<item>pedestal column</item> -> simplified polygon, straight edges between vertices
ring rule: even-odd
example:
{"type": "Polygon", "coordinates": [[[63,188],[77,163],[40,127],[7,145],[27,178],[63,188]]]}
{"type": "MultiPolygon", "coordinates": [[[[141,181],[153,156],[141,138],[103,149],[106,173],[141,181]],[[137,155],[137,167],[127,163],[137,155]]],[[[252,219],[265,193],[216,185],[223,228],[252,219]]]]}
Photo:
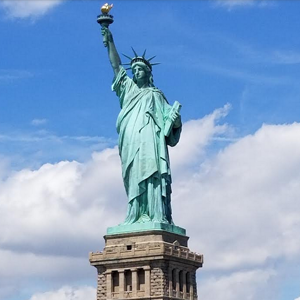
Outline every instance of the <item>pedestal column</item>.
{"type": "Polygon", "coordinates": [[[190,286],[189,288],[190,300],[194,300],[194,283],[192,281],[192,277],[190,272],[189,274],[189,278],[190,286]]]}
{"type": "Polygon", "coordinates": [[[144,267],[145,275],[145,295],[146,297],[150,297],[151,289],[151,284],[150,271],[150,267],[144,267]]]}
{"type": "Polygon", "coordinates": [[[188,273],[184,272],[183,272],[182,276],[183,282],[183,298],[186,299],[187,297],[187,290],[186,275],[188,273]]]}
{"type": "Polygon", "coordinates": [[[112,275],[111,271],[106,271],[106,276],[107,292],[107,299],[112,299],[112,275]]]}
{"type": "Polygon", "coordinates": [[[172,273],[172,269],[169,265],[168,275],[169,279],[169,297],[173,297],[173,286],[172,273]]]}
{"type": "Polygon", "coordinates": [[[119,270],[119,298],[122,299],[124,298],[125,283],[124,270],[119,270]]]}
{"type": "Polygon", "coordinates": [[[176,286],[176,297],[179,298],[180,298],[180,290],[179,275],[179,270],[177,269],[175,270],[176,286]]]}
{"type": "Polygon", "coordinates": [[[137,268],[133,268],[131,269],[132,273],[132,297],[137,297],[137,286],[138,282],[137,275],[137,268]]]}

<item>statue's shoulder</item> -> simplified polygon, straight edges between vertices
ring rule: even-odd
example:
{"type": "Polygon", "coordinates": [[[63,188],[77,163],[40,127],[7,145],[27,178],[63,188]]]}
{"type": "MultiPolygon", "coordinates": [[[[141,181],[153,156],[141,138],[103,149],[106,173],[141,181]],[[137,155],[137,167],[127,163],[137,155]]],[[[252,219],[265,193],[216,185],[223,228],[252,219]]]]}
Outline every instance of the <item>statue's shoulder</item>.
{"type": "Polygon", "coordinates": [[[160,95],[164,97],[165,99],[165,96],[163,92],[159,89],[156,87],[150,87],[149,90],[150,88],[152,92],[160,95]]]}
{"type": "Polygon", "coordinates": [[[119,72],[114,76],[113,81],[113,86],[117,87],[121,87],[133,83],[133,82],[132,78],[129,77],[124,67],[122,66],[120,66],[119,72]]]}
{"type": "Polygon", "coordinates": [[[156,97],[161,97],[168,103],[167,99],[163,92],[159,89],[155,87],[151,87],[152,92],[156,94],[158,96],[156,97]]]}

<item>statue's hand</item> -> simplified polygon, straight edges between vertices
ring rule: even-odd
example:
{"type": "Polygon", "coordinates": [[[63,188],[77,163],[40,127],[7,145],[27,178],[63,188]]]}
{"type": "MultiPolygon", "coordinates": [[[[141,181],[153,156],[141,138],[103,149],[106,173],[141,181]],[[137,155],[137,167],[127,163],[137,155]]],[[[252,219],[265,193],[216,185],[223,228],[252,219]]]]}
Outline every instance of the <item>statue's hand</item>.
{"type": "Polygon", "coordinates": [[[101,29],[101,33],[103,37],[103,43],[106,48],[108,46],[108,42],[111,41],[112,41],[112,35],[109,29],[108,28],[103,26],[101,29]]]}
{"type": "Polygon", "coordinates": [[[178,111],[173,111],[171,110],[169,117],[172,121],[173,125],[174,128],[178,128],[182,125],[181,121],[181,117],[178,111]]]}

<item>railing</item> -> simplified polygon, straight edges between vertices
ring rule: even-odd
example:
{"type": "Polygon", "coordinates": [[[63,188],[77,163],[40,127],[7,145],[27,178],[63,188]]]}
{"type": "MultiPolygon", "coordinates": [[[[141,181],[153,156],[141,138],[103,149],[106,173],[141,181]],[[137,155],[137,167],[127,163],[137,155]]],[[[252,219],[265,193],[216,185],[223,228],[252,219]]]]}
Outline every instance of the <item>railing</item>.
{"type": "Polygon", "coordinates": [[[142,243],[134,245],[131,250],[127,250],[126,245],[122,246],[106,247],[103,252],[90,253],[90,260],[102,260],[112,258],[112,260],[115,256],[127,258],[141,256],[166,255],[175,256],[180,258],[184,258],[186,259],[203,263],[203,255],[198,254],[190,251],[188,248],[180,246],[175,246],[172,244],[162,242],[158,243],[142,243]]]}
{"type": "Polygon", "coordinates": [[[132,298],[132,291],[124,291],[124,298],[132,298]]]}

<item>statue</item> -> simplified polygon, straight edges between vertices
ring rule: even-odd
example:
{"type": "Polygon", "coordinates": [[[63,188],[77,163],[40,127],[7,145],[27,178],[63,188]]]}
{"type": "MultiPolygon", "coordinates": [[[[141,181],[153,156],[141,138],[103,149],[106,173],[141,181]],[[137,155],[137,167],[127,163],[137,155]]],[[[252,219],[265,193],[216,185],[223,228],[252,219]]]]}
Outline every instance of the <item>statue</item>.
{"type": "Polygon", "coordinates": [[[131,60],[129,64],[134,78],[128,76],[122,64],[114,42],[112,34],[108,27],[113,21],[113,17],[107,13],[112,6],[105,4],[106,8],[102,10],[102,15],[98,16],[98,22],[102,27],[103,42],[108,51],[109,59],[115,76],[112,85],[112,89],[119,98],[121,109],[117,119],[117,131],[119,135],[119,150],[122,166],[122,176],[128,199],[127,215],[123,225],[138,223],[156,222],[173,225],[171,206],[171,178],[170,163],[167,146],[175,146],[179,141],[182,125],[179,111],[181,106],[177,101],[173,107],[169,105],[167,99],[161,91],[154,86],[152,68],[155,64],[150,62],[154,57],[146,59],[145,55],[146,51],[140,56],[133,50],[134,54],[133,58],[125,56],[131,60]]]}

